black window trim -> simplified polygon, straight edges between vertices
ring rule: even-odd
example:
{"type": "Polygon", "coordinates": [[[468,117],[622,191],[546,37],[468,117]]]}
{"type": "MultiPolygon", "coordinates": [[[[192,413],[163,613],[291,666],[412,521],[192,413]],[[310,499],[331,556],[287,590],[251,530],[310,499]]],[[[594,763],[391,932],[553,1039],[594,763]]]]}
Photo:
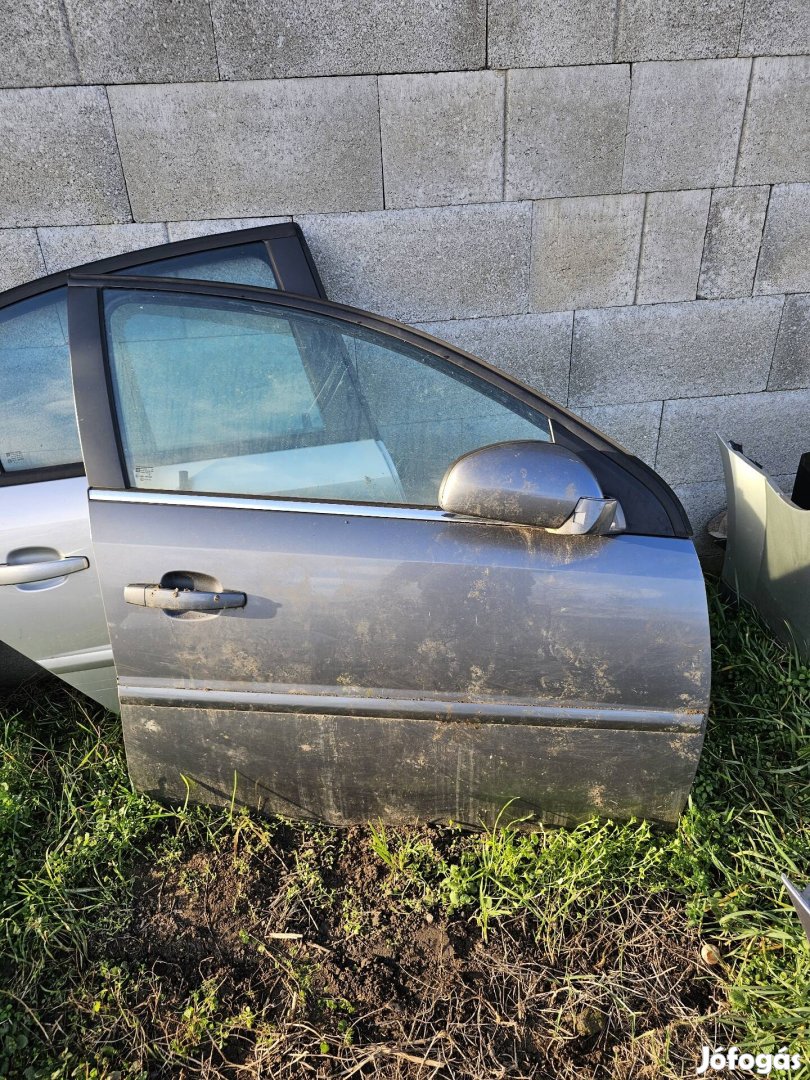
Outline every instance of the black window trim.
{"type": "MultiPolygon", "coordinates": [[[[136,267],[147,268],[150,263],[183,256],[207,253],[222,249],[260,242],[264,244],[279,292],[285,291],[325,298],[325,290],[300,227],[295,222],[284,222],[178,240],[109,257],[35,279],[0,293],[0,311],[15,304],[67,286],[71,274],[111,275],[136,267]]],[[[5,470],[0,463],[0,488],[35,483],[79,477],[85,474],[84,462],[80,461],[52,466],[19,470],[5,470]]]]}
{"type": "Polygon", "coordinates": [[[423,350],[469,372],[543,414],[551,421],[554,440],[579,453],[595,472],[605,491],[621,500],[631,534],[684,538],[692,535],[688,519],[676,495],[653,469],[560,405],[484,361],[445,342],[389,318],[327,300],[252,286],[140,276],[119,277],[73,273],[68,278],[68,307],[74,387],[79,388],[88,415],[78,417],[85,457],[92,459],[95,488],[116,491],[128,490],[123,454],[104,343],[101,310],[102,289],[123,289],[190,294],[264,303],[328,317],[383,334],[423,350]]]}

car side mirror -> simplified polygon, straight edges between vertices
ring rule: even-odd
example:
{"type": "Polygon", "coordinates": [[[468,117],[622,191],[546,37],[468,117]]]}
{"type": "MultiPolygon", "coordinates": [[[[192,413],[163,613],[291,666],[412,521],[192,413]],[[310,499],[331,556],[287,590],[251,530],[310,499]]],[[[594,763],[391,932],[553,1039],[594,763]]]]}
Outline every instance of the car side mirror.
{"type": "Polygon", "coordinates": [[[538,527],[562,534],[604,534],[622,532],[625,524],[621,506],[615,498],[605,497],[593,472],[576,453],[558,444],[540,441],[511,441],[486,446],[464,455],[451,465],[444,477],[439,491],[439,505],[445,511],[465,516],[538,527]]]}

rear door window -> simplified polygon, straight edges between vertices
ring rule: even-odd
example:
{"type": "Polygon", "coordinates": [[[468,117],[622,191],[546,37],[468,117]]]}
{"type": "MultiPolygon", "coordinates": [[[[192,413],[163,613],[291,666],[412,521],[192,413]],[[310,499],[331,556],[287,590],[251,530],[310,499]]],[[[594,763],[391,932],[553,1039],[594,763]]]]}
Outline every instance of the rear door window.
{"type": "MultiPolygon", "coordinates": [[[[73,402],[68,343],[66,286],[62,285],[0,308],[0,482],[19,482],[29,470],[32,481],[47,478],[36,470],[75,466],[74,475],[80,473],[81,453],[73,402]]],[[[260,238],[248,242],[189,252],[149,261],[147,252],[138,252],[139,262],[113,270],[117,274],[208,280],[279,289],[278,277],[273,268],[266,243],[260,238]]]]}
{"type": "Polygon", "coordinates": [[[137,265],[122,270],[117,273],[132,275],[147,274],[151,276],[219,281],[225,283],[252,285],[270,288],[278,288],[277,281],[270,264],[265,245],[261,243],[251,243],[211,252],[206,251],[177,256],[149,263],[147,266],[137,265]]]}
{"type": "Polygon", "coordinates": [[[44,468],[81,461],[81,454],[73,402],[67,333],[67,289],[63,288],[21,302],[0,311],[0,464],[5,473],[44,468]]]}

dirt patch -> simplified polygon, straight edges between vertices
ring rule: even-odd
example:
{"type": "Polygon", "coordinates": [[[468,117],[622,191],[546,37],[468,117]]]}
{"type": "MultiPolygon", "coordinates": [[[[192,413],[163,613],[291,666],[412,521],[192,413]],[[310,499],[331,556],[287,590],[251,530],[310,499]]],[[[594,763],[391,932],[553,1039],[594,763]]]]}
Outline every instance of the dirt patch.
{"type": "MultiPolygon", "coordinates": [[[[494,921],[485,942],[476,923],[391,893],[390,869],[371,851],[368,831],[327,832],[304,839],[291,828],[277,832],[269,846],[209,845],[136,867],[136,886],[127,925],[100,931],[92,946],[93,970],[106,972],[104,986],[88,986],[73,1004],[94,1016],[86,1028],[88,1057],[107,1046],[152,1077],[389,1077],[428,1078],[655,1078],[693,1070],[713,1032],[709,1017],[717,1010],[717,979],[700,961],[700,941],[677,904],[664,895],[632,897],[628,903],[543,932],[530,918],[494,921]]],[[[452,847],[438,831],[420,829],[419,838],[452,847]]]]}

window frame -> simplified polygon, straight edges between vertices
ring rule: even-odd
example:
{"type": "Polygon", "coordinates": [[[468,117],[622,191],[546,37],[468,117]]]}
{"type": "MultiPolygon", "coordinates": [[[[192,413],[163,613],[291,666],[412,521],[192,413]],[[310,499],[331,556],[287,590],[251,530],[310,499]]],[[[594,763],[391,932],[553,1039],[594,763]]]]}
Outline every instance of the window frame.
{"type": "MultiPolygon", "coordinates": [[[[167,259],[210,252],[255,243],[263,243],[277,285],[276,289],[267,291],[325,298],[325,290],[300,227],[291,221],[173,241],[94,261],[32,280],[0,293],[0,311],[19,303],[68,286],[69,277],[74,274],[112,275],[137,267],[148,268],[149,264],[167,259]]],[[[0,466],[0,488],[79,477],[85,474],[84,461],[77,461],[58,465],[9,471],[0,466]]],[[[134,275],[122,279],[129,281],[136,279],[134,275]]]]}
{"type": "MultiPolygon", "coordinates": [[[[475,376],[544,416],[550,422],[552,440],[577,452],[595,472],[604,489],[622,502],[630,534],[685,538],[691,536],[690,524],[681,504],[669,487],[650,467],[560,405],[481,360],[438,339],[389,318],[325,300],[258,287],[143,276],[120,277],[74,273],[68,278],[68,316],[74,386],[80,406],[79,425],[84,457],[91,463],[93,489],[144,494],[144,490],[129,487],[105,342],[102,291],[110,288],[197,295],[263,303],[321,316],[374,331],[424,351],[475,376]]],[[[270,495],[268,501],[295,504],[296,498],[270,495]]],[[[346,502],[347,513],[366,504],[346,502]]],[[[395,509],[403,504],[377,504],[395,509]]]]}

